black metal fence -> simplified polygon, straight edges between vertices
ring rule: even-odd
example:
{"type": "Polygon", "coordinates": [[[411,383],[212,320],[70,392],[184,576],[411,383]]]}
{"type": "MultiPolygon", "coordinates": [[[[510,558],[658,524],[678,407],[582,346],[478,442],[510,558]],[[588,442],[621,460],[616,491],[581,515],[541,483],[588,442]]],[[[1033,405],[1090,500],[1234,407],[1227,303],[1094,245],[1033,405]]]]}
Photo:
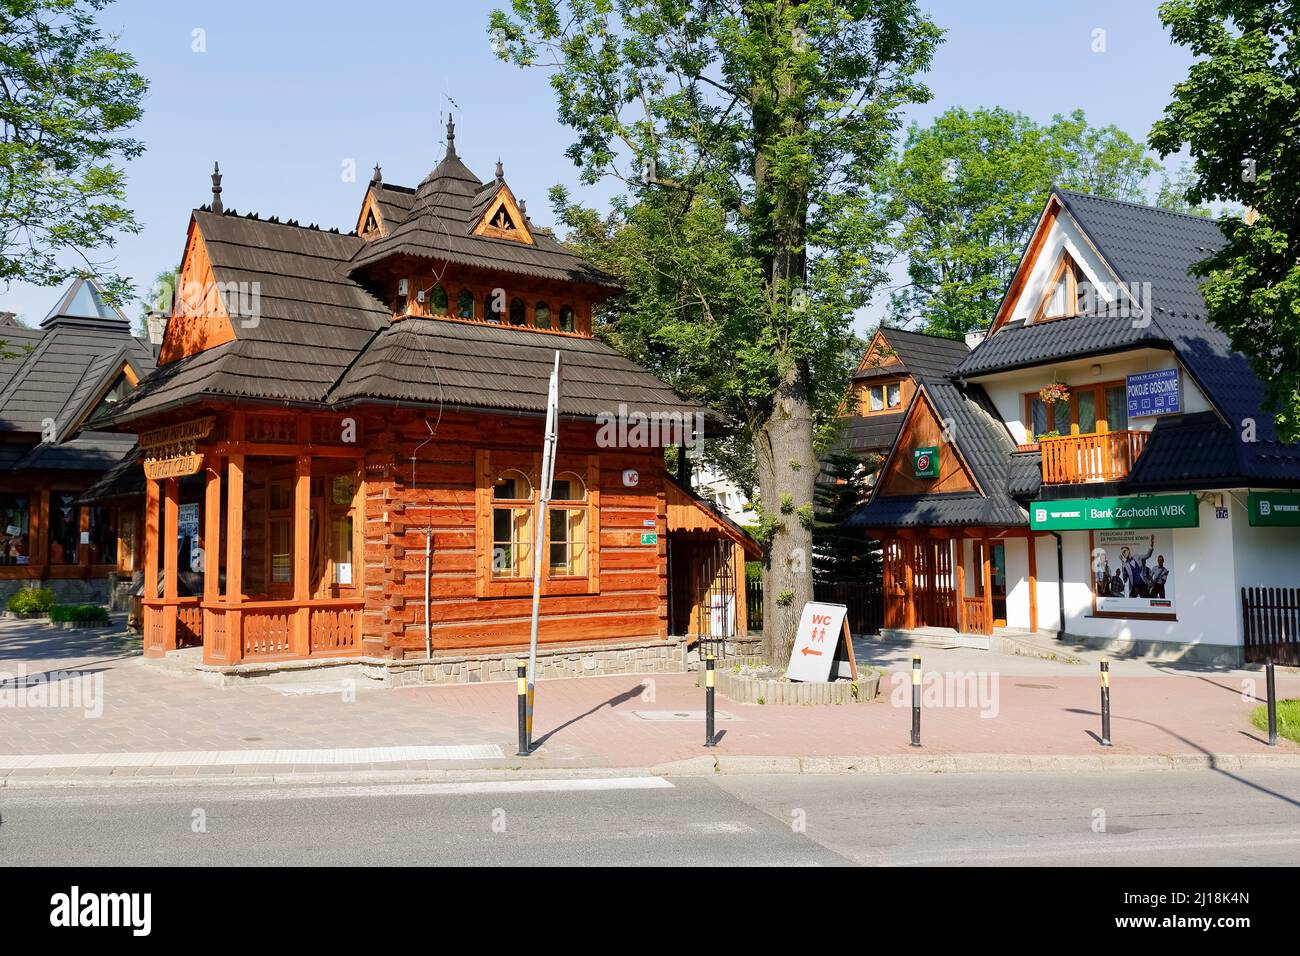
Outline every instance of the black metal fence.
{"type": "MultiPolygon", "coordinates": [[[[839,582],[835,583],[814,583],[814,598],[819,601],[843,604],[848,608],[847,614],[850,630],[855,634],[877,634],[883,624],[883,589],[879,583],[859,582],[839,582]]],[[[761,581],[749,580],[746,584],[746,597],[749,627],[751,631],[761,631],[763,622],[763,591],[761,581]]]]}

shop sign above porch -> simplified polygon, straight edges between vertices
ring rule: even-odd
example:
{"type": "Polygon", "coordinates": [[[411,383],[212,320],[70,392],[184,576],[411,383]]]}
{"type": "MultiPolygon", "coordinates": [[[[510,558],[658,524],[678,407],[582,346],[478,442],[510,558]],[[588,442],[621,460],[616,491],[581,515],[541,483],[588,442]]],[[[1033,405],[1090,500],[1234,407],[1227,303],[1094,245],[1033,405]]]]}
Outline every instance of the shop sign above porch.
{"type": "Polygon", "coordinates": [[[917,447],[913,451],[914,476],[920,478],[938,478],[940,473],[939,468],[939,450],[936,446],[917,447]]]}
{"type": "Polygon", "coordinates": [[[157,480],[196,474],[202,466],[203,455],[197,451],[197,444],[212,432],[215,420],[213,416],[201,418],[142,433],[139,438],[139,447],[144,459],[144,471],[148,479],[157,480]]]}
{"type": "Polygon", "coordinates": [[[1300,494],[1279,492],[1253,492],[1248,494],[1248,516],[1250,526],[1284,526],[1291,527],[1300,526],[1300,494]]]}
{"type": "Polygon", "coordinates": [[[1036,501],[1029,506],[1031,528],[1046,530],[1076,530],[1126,528],[1183,528],[1199,526],[1199,513],[1195,494],[1036,501]]]}

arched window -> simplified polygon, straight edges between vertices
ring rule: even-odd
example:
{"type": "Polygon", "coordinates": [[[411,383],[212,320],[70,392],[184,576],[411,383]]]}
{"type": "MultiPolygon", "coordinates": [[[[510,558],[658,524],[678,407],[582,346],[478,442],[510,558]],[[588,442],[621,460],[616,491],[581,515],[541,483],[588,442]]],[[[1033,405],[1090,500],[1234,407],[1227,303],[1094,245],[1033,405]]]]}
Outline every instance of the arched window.
{"type": "Polygon", "coordinates": [[[562,331],[571,332],[575,331],[575,314],[573,308],[568,305],[562,305],[559,314],[559,326],[562,331]]]}
{"type": "Polygon", "coordinates": [[[526,306],[523,300],[516,297],[511,300],[509,307],[509,324],[517,326],[522,326],[526,324],[526,306]]]}
{"type": "Polygon", "coordinates": [[[428,301],[428,314],[432,316],[446,316],[448,312],[449,303],[447,291],[441,285],[437,285],[430,291],[428,301]]]}
{"type": "Polygon", "coordinates": [[[533,488],[528,478],[518,469],[508,469],[498,476],[493,484],[492,527],[492,577],[497,578],[520,578],[532,575],[533,507],[533,488]]]}
{"type": "Polygon", "coordinates": [[[549,305],[543,301],[536,303],[534,310],[534,325],[538,328],[549,329],[551,326],[551,313],[549,305]]]}
{"type": "Polygon", "coordinates": [[[581,576],[587,573],[588,514],[587,489],[584,481],[575,472],[562,472],[553,480],[548,529],[549,559],[549,573],[553,576],[581,576]]]}
{"type": "Polygon", "coordinates": [[[487,321],[499,323],[503,321],[506,304],[504,292],[499,289],[495,289],[485,298],[485,317],[487,321]]]}
{"type": "Polygon", "coordinates": [[[458,294],[456,315],[461,318],[472,319],[476,317],[476,305],[474,293],[468,289],[462,289],[458,294]]]}

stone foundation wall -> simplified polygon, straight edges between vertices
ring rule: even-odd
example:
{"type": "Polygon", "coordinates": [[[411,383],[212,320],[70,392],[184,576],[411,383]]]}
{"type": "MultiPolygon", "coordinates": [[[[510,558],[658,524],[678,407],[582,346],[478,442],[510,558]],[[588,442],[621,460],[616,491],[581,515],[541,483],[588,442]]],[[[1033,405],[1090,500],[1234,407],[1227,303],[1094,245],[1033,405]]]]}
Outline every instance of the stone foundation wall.
{"type": "Polygon", "coordinates": [[[35,587],[46,588],[54,592],[60,604],[83,603],[106,604],[109,596],[109,585],[107,580],[103,578],[87,579],[56,579],[45,581],[19,580],[0,580],[0,605],[15,593],[25,587],[35,587]]]}

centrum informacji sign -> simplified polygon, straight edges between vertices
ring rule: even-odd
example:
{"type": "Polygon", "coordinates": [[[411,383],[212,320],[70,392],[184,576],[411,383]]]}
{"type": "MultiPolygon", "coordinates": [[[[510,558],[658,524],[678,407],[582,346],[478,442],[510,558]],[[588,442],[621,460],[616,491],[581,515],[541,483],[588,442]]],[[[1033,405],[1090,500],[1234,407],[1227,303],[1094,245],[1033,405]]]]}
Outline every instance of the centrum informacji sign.
{"type": "Polygon", "coordinates": [[[1195,494],[1036,501],[1029,506],[1031,528],[1046,530],[1079,530],[1125,528],[1185,528],[1199,526],[1199,516],[1195,494]]]}

